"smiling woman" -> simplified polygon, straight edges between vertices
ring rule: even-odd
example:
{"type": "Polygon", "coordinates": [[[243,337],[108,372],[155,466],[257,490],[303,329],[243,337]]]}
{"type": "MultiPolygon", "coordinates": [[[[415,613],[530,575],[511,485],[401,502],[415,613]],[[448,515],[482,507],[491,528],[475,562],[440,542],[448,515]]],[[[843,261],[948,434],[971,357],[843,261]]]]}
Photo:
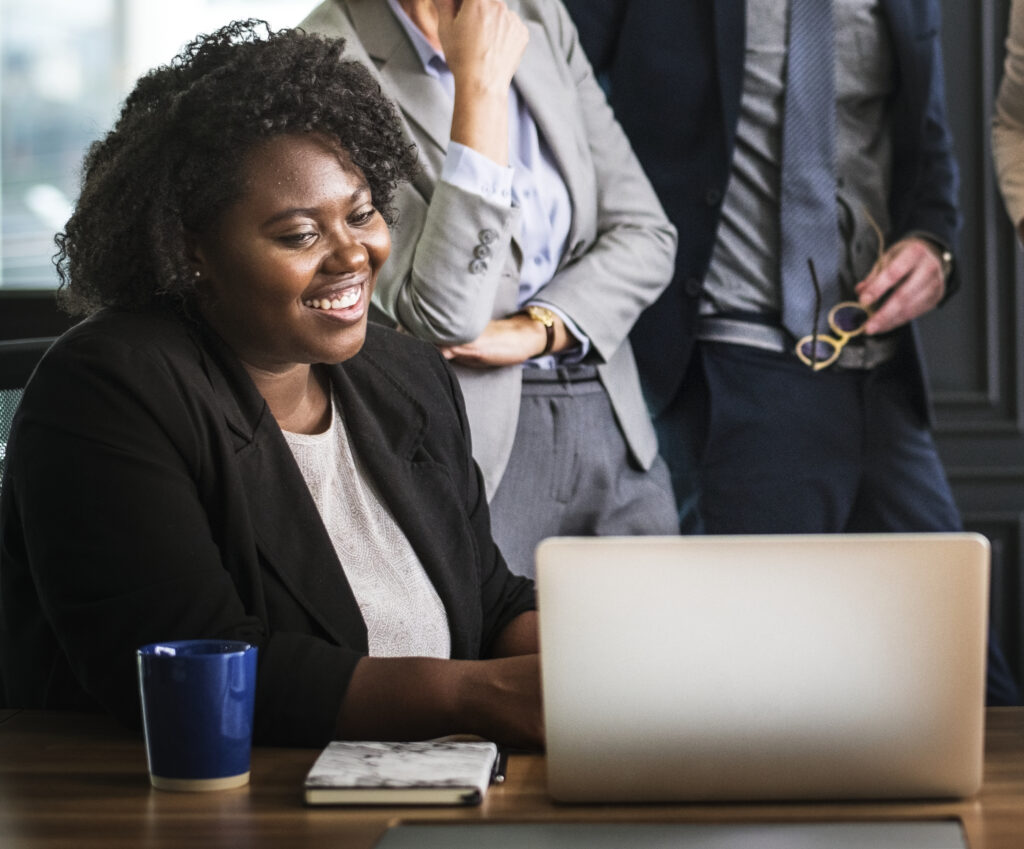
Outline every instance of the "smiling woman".
{"type": "Polygon", "coordinates": [[[389,250],[390,199],[415,162],[391,106],[362,67],[342,59],[343,43],[292,31],[261,35],[260,22],[243,22],[197,39],[174,62],[141,78],[113,130],[86,157],[81,198],[60,240],[61,302],[85,319],[55,343],[27,387],[13,427],[0,504],[0,659],[7,706],[106,709],[132,725],[140,722],[133,653],[143,643],[200,637],[247,640],[260,648],[255,727],[256,742],[316,746],[334,736],[410,739],[465,731],[524,746],[541,743],[533,584],[510,573],[492,539],[482,481],[470,453],[462,398],[443,356],[430,346],[367,321],[369,300],[389,250]]]}

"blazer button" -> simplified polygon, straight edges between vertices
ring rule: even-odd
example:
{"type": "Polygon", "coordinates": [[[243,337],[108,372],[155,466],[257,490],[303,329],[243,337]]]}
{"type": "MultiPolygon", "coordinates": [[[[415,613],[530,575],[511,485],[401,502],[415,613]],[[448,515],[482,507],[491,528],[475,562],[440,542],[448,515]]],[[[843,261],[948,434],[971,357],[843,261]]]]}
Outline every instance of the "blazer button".
{"type": "Polygon", "coordinates": [[[474,249],[474,256],[479,259],[486,259],[490,257],[492,252],[488,246],[484,244],[478,244],[474,249]]]}
{"type": "Polygon", "coordinates": [[[692,297],[698,296],[702,290],[702,285],[700,280],[694,277],[690,277],[685,280],[683,288],[686,294],[692,297]]]}
{"type": "Polygon", "coordinates": [[[711,188],[706,191],[705,199],[708,206],[716,206],[722,199],[722,192],[716,188],[711,188]]]}
{"type": "Polygon", "coordinates": [[[473,274],[482,274],[487,270],[488,264],[483,259],[475,258],[469,264],[469,271],[473,274]]]}
{"type": "Polygon", "coordinates": [[[494,229],[486,228],[479,231],[478,237],[480,242],[484,245],[489,245],[497,239],[498,233],[494,229]]]}

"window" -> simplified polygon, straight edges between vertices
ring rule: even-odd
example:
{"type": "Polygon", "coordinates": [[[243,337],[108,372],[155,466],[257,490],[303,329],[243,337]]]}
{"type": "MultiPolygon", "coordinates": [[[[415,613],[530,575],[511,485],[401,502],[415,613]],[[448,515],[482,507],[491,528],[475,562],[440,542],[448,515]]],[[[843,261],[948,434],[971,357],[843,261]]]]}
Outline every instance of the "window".
{"type": "MultiPolygon", "coordinates": [[[[296,25],[319,0],[176,0],[172,4],[150,0],[0,0],[0,281],[0,295],[53,289],[58,283],[51,259],[55,251],[54,234],[63,228],[77,195],[81,160],[89,144],[100,137],[113,125],[120,103],[140,75],[153,66],[168,62],[193,35],[214,29],[236,18],[261,17],[276,28],[296,25]]],[[[5,300],[8,309],[24,299],[5,300]]]]}

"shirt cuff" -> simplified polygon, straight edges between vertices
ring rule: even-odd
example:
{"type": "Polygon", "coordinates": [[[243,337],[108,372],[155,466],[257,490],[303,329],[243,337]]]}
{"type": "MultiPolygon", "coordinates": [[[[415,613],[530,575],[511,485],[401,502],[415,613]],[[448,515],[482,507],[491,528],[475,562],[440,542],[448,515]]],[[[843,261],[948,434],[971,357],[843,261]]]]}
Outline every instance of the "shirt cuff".
{"type": "Polygon", "coordinates": [[[503,202],[511,206],[514,168],[500,166],[492,160],[469,147],[456,142],[450,141],[441,173],[441,180],[465,191],[493,201],[503,202]]]}
{"type": "Polygon", "coordinates": [[[912,230],[905,233],[901,238],[918,238],[930,243],[941,251],[950,251],[951,247],[946,241],[933,233],[923,230],[912,230]]]}

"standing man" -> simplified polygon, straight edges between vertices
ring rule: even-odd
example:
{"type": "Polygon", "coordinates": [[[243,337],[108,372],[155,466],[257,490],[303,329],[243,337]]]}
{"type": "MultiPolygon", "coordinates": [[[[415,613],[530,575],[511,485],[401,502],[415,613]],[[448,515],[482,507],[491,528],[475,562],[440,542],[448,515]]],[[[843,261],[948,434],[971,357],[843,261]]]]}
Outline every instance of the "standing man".
{"type": "MultiPolygon", "coordinates": [[[[680,236],[675,275],[670,287],[639,319],[632,336],[646,395],[682,510],[682,527],[717,532],[957,531],[962,523],[930,433],[931,415],[914,319],[940,304],[958,285],[953,248],[960,222],[956,202],[958,176],[945,115],[938,0],[715,0],[567,0],[590,60],[609,85],[612,104],[680,236]]],[[[1013,682],[998,652],[990,666],[989,699],[994,703],[1017,700],[1013,682]]]]}

